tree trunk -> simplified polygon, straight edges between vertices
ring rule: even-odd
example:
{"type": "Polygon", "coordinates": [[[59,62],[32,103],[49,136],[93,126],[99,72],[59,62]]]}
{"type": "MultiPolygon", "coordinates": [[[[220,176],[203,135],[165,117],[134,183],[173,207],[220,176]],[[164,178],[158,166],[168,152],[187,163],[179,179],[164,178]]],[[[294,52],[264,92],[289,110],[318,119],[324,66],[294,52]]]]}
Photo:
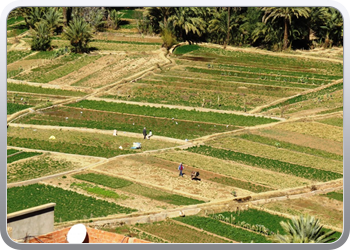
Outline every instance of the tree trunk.
{"type": "Polygon", "coordinates": [[[62,7],[63,15],[63,20],[64,26],[67,26],[67,7],[62,7]]]}
{"type": "Polygon", "coordinates": [[[228,11],[227,26],[227,34],[226,39],[224,43],[224,49],[226,49],[227,44],[228,46],[230,35],[230,8],[232,7],[228,7],[228,11]]]}
{"type": "Polygon", "coordinates": [[[283,46],[283,50],[286,50],[288,47],[288,42],[289,44],[288,39],[288,19],[285,19],[284,22],[285,22],[284,37],[283,46]]]}

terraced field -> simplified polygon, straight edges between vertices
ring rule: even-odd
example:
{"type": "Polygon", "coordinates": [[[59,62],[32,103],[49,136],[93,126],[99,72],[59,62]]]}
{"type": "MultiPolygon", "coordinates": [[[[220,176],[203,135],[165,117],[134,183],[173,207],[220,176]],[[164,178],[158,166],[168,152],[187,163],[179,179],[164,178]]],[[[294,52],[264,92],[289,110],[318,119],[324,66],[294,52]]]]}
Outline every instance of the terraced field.
{"type": "MultiPolygon", "coordinates": [[[[157,242],[184,243],[271,242],[270,236],[278,231],[282,232],[279,222],[292,216],[308,213],[321,218],[326,228],[335,227],[339,238],[343,221],[342,194],[343,161],[343,63],[328,59],[323,54],[305,58],[289,53],[277,54],[230,47],[226,50],[206,45],[184,45],[167,54],[159,37],[143,37],[133,33],[135,22],[130,11],[131,19],[125,20],[123,32],[108,31],[96,33],[90,45],[93,50],[90,54],[57,53],[57,48],[63,48],[70,43],[58,36],[53,40],[54,51],[36,52],[22,49],[29,47],[30,37],[20,37],[20,44],[11,39],[8,46],[7,91],[7,157],[8,211],[12,212],[51,202],[58,203],[55,212],[55,226],[61,226],[63,222],[78,220],[93,224],[132,213],[136,216],[152,216],[160,212],[178,214],[198,207],[198,214],[150,223],[115,227],[110,230],[157,242]],[[154,133],[150,139],[144,139],[143,127],[154,133]],[[180,178],[178,167],[181,162],[184,166],[184,176],[180,178]],[[191,172],[200,172],[196,179],[191,179],[191,172]],[[134,148],[136,142],[141,143],[141,148],[134,148]]],[[[20,32],[22,20],[11,20],[7,24],[20,32]]]]}

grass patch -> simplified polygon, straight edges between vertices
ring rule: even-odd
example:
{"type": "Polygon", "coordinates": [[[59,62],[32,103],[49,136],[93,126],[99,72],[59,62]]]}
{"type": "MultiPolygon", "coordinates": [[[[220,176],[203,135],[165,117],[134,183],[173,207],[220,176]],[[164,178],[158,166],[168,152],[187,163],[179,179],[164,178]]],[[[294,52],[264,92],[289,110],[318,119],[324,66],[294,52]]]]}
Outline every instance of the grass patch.
{"type": "Polygon", "coordinates": [[[128,186],[132,184],[133,184],[133,182],[122,179],[115,177],[110,176],[101,174],[89,173],[87,174],[80,174],[72,176],[74,177],[74,178],[86,181],[93,182],[93,183],[116,189],[128,186]]]}
{"type": "Polygon", "coordinates": [[[75,192],[53,187],[48,185],[35,184],[21,187],[15,187],[7,189],[7,212],[10,213],[52,202],[56,203],[55,210],[54,222],[62,222],[76,220],[81,220],[98,217],[103,217],[114,214],[126,213],[127,214],[137,211],[138,210],[120,206],[116,204],[102,200],[98,200],[92,197],[82,195],[75,192]]]}
{"type": "Polygon", "coordinates": [[[329,118],[321,120],[318,120],[316,121],[322,123],[335,126],[339,127],[343,127],[343,118],[336,117],[334,118],[329,118]]]}
{"type": "Polygon", "coordinates": [[[107,198],[115,199],[116,200],[120,200],[120,199],[124,200],[130,197],[124,195],[120,195],[115,192],[96,186],[86,183],[77,183],[75,182],[70,185],[71,188],[78,188],[86,191],[89,193],[97,195],[100,197],[107,198]]]}
{"type": "Polygon", "coordinates": [[[20,152],[22,152],[20,150],[12,149],[7,149],[7,156],[20,152]]]}
{"type": "Polygon", "coordinates": [[[199,49],[201,47],[197,45],[182,45],[184,46],[177,47],[173,53],[176,55],[182,55],[199,49]]]}
{"type": "Polygon", "coordinates": [[[7,164],[12,163],[19,160],[35,156],[40,155],[43,153],[35,152],[21,152],[21,153],[11,156],[7,158],[7,164]]]}
{"type": "Polygon", "coordinates": [[[337,200],[343,202],[343,192],[330,192],[328,193],[327,193],[321,196],[329,197],[328,198],[337,200]]]}
{"type": "Polygon", "coordinates": [[[34,52],[30,51],[20,51],[14,50],[12,51],[8,51],[7,54],[7,65],[22,59],[23,58],[31,54],[32,53],[34,52]]]}
{"type": "Polygon", "coordinates": [[[318,114],[326,114],[336,112],[343,111],[343,106],[339,107],[332,109],[327,110],[316,113],[318,114]]]}
{"type": "Polygon", "coordinates": [[[8,101],[7,106],[7,115],[10,115],[25,109],[32,107],[31,105],[27,105],[14,103],[9,103],[8,101]]]}

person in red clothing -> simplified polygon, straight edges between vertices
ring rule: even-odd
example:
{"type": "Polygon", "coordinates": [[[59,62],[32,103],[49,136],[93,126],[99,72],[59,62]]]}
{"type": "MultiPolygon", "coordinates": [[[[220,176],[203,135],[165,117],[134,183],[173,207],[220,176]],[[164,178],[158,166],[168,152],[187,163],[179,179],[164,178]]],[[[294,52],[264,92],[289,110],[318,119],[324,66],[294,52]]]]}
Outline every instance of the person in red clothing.
{"type": "Polygon", "coordinates": [[[180,172],[179,171],[179,176],[182,176],[183,178],[183,171],[184,167],[182,163],[181,162],[178,168],[178,169],[180,172]]]}

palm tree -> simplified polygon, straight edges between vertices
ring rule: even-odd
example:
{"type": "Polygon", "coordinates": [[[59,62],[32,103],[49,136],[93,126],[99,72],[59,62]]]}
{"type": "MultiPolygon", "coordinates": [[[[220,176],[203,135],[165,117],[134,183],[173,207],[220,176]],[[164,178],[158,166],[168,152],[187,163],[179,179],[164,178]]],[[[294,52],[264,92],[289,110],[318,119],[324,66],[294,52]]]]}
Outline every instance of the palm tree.
{"type": "Polygon", "coordinates": [[[224,11],[216,11],[213,13],[213,17],[214,18],[209,21],[208,31],[216,38],[213,39],[216,39],[216,43],[223,44],[227,44],[227,32],[228,34],[232,27],[232,23],[228,21],[228,12],[224,11]]]}
{"type": "Polygon", "coordinates": [[[49,24],[44,20],[41,21],[36,23],[34,29],[31,30],[31,34],[32,40],[31,45],[31,49],[34,50],[44,51],[48,50],[51,46],[51,30],[49,24]]]}
{"type": "Polygon", "coordinates": [[[265,11],[265,14],[263,18],[263,22],[265,23],[271,18],[273,23],[277,18],[282,18],[284,22],[284,31],[283,46],[283,50],[287,49],[289,42],[288,38],[289,34],[289,27],[287,26],[291,25],[292,20],[295,16],[295,18],[303,17],[307,18],[308,17],[310,12],[310,8],[306,7],[265,7],[264,6],[263,11],[265,11]]]}
{"type": "Polygon", "coordinates": [[[272,241],[279,243],[328,243],[334,241],[336,238],[332,237],[335,233],[335,231],[331,231],[327,232],[322,231],[323,227],[320,223],[319,219],[315,219],[315,217],[307,215],[308,216],[292,217],[291,223],[282,221],[280,223],[282,227],[287,234],[285,235],[275,234],[272,241]]]}
{"type": "Polygon", "coordinates": [[[25,13],[24,17],[25,21],[29,26],[29,27],[33,29],[35,28],[35,24],[41,21],[43,18],[47,10],[47,8],[43,7],[28,7],[27,11],[25,13]]]}
{"type": "Polygon", "coordinates": [[[204,9],[196,7],[180,7],[175,9],[174,14],[169,18],[169,22],[171,22],[173,27],[178,34],[179,37],[191,44],[195,36],[200,37],[206,30],[206,23],[202,17],[203,11],[204,9]]]}
{"type": "Polygon", "coordinates": [[[241,23],[239,27],[239,30],[242,35],[241,40],[242,44],[252,44],[253,37],[252,36],[253,31],[257,28],[257,23],[261,23],[262,17],[262,13],[261,8],[257,7],[249,7],[251,8],[246,8],[244,13],[242,14],[241,19],[241,23]]]}
{"type": "Polygon", "coordinates": [[[63,21],[63,17],[61,12],[56,10],[52,7],[50,7],[48,11],[44,16],[44,18],[47,22],[50,29],[51,30],[53,31],[61,26],[62,26],[63,21]]]}
{"type": "Polygon", "coordinates": [[[110,11],[110,19],[111,19],[113,24],[112,25],[114,29],[118,29],[120,25],[122,20],[121,21],[121,17],[125,14],[124,13],[117,11],[114,9],[110,11]]]}
{"type": "Polygon", "coordinates": [[[146,7],[146,10],[145,14],[149,19],[151,24],[154,31],[158,32],[168,28],[168,24],[169,24],[168,20],[170,16],[174,13],[175,8],[173,7],[146,7]]]}
{"type": "Polygon", "coordinates": [[[74,51],[78,53],[81,53],[87,50],[88,44],[88,43],[92,37],[92,30],[89,24],[81,18],[79,17],[75,17],[69,24],[69,25],[64,31],[63,36],[70,41],[71,44],[74,48],[73,52],[74,51]]]}
{"type": "Polygon", "coordinates": [[[324,25],[320,26],[324,31],[325,35],[325,42],[324,47],[326,48],[330,46],[334,41],[342,43],[343,31],[343,19],[341,13],[337,10],[333,8],[327,8],[328,10],[326,16],[327,17],[325,21],[324,25]]]}

